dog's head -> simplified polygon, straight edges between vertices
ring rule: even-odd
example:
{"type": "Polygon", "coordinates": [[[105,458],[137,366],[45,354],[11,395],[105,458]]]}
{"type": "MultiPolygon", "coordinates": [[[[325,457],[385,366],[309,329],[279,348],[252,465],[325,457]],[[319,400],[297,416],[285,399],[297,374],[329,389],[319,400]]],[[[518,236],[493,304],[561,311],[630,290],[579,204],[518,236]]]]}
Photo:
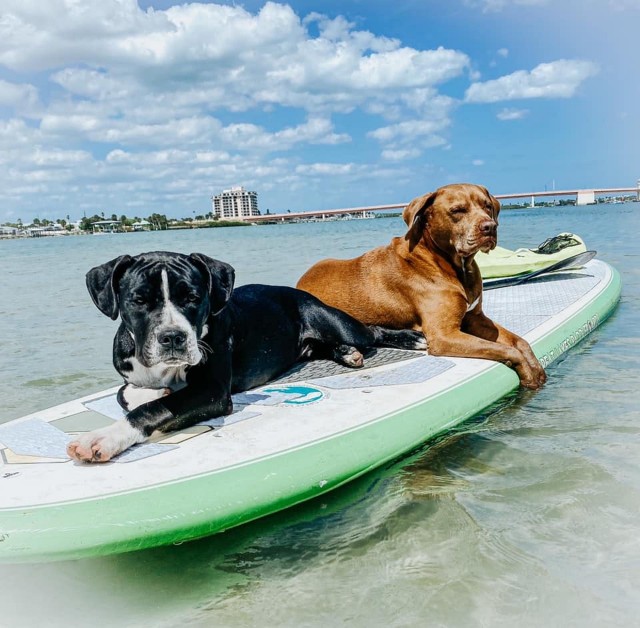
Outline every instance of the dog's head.
{"type": "Polygon", "coordinates": [[[403,217],[409,228],[406,236],[411,250],[426,236],[441,250],[448,254],[466,258],[473,256],[479,251],[487,252],[495,248],[497,241],[497,231],[500,202],[483,187],[471,184],[452,184],[440,188],[434,192],[415,199],[404,210],[403,217]]]}
{"type": "Polygon", "coordinates": [[[134,256],[123,255],[87,272],[86,281],[89,292],[99,310],[114,320],[119,316],[135,344],[135,356],[142,365],[148,367],[163,363],[169,366],[195,365],[204,357],[197,342],[206,335],[209,316],[223,309],[233,291],[234,271],[230,265],[197,253],[189,255],[164,252],[152,252],[134,256]]]}

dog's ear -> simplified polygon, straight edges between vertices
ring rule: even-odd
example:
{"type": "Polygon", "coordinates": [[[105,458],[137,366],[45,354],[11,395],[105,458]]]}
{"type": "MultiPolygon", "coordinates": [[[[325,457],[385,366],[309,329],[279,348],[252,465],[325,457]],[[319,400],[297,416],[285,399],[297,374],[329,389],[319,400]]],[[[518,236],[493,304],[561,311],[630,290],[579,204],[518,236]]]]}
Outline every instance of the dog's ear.
{"type": "Polygon", "coordinates": [[[204,271],[209,280],[209,292],[211,308],[211,313],[216,314],[225,306],[231,295],[233,290],[235,278],[235,272],[233,267],[228,264],[199,253],[192,253],[189,257],[196,265],[200,270],[204,271]]]}
{"type": "Polygon", "coordinates": [[[486,187],[482,186],[477,186],[483,191],[484,191],[487,196],[492,204],[493,208],[492,214],[492,218],[497,221],[497,218],[500,211],[501,205],[497,198],[496,198],[490,193],[486,187]]]}
{"type": "Polygon", "coordinates": [[[425,228],[427,218],[426,213],[433,203],[436,197],[437,192],[433,192],[414,199],[403,211],[403,218],[409,229],[404,238],[409,241],[410,252],[417,245],[421,238],[425,228]]]}
{"type": "Polygon", "coordinates": [[[498,199],[493,196],[494,195],[489,194],[489,196],[493,205],[494,209],[493,216],[494,219],[497,223],[498,216],[500,211],[501,205],[498,199]]]}
{"type": "Polygon", "coordinates": [[[119,306],[117,294],[119,281],[127,268],[131,265],[133,258],[128,255],[123,255],[97,267],[92,268],[86,275],[86,285],[93,301],[100,311],[115,321],[119,313],[119,306]]]}

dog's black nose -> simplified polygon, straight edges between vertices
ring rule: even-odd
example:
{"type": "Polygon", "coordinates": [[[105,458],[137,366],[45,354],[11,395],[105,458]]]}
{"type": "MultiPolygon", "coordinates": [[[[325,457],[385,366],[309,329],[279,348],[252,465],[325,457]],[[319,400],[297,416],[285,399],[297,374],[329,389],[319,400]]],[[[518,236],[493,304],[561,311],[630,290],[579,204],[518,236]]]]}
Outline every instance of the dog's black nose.
{"type": "Polygon", "coordinates": [[[497,232],[497,225],[495,221],[491,220],[487,220],[482,222],[479,226],[479,229],[482,234],[488,236],[495,236],[497,232]]]}
{"type": "Polygon", "coordinates": [[[168,329],[158,334],[158,341],[165,349],[182,349],[185,343],[186,343],[187,337],[186,333],[177,329],[168,329]]]}

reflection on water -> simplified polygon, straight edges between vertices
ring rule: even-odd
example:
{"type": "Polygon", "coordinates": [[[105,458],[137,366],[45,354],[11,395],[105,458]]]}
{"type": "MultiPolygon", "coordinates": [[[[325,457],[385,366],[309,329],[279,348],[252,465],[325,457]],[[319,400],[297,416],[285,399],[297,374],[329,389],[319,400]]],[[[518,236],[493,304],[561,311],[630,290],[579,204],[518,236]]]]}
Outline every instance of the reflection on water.
{"type": "MultiPolygon", "coordinates": [[[[504,245],[534,244],[559,231],[574,230],[622,272],[624,284],[622,304],[610,321],[550,370],[550,380],[541,392],[520,391],[447,436],[400,460],[314,501],[214,537],[180,545],[100,559],[40,565],[0,566],[0,626],[64,626],[97,622],[102,626],[321,626],[343,624],[359,626],[573,626],[636,625],[639,610],[640,570],[640,447],[638,375],[640,371],[640,256],[627,236],[640,227],[637,204],[611,207],[505,212],[501,226],[504,245]]],[[[2,373],[3,420],[116,383],[110,363],[110,346],[114,325],[95,310],[84,293],[83,276],[88,267],[126,251],[166,248],[215,254],[239,267],[240,284],[252,281],[292,284],[310,263],[325,255],[351,256],[400,232],[402,221],[389,220],[220,230],[215,233],[139,234],[145,241],[127,237],[101,237],[99,250],[86,238],[56,242],[1,242],[13,279],[0,287],[3,332],[2,373]],[[46,273],[58,259],[56,282],[46,273]]]]}

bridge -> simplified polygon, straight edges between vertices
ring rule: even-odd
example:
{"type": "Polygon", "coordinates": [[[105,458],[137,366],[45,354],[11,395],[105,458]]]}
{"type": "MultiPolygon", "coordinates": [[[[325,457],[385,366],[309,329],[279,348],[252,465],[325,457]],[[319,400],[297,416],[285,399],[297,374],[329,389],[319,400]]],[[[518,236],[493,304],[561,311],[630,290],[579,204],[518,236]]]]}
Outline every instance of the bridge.
{"type": "MultiPolygon", "coordinates": [[[[354,218],[366,218],[368,214],[372,212],[404,209],[408,203],[402,203],[345,208],[296,212],[288,212],[284,214],[267,214],[256,216],[233,218],[234,221],[239,219],[251,222],[283,222],[304,219],[315,219],[322,221],[338,216],[350,216],[354,218]]],[[[640,179],[635,187],[606,188],[560,190],[506,194],[499,194],[493,195],[500,200],[509,199],[520,199],[524,198],[531,199],[531,207],[535,207],[535,199],[539,197],[550,197],[571,196],[575,197],[577,206],[595,203],[596,195],[615,195],[623,193],[635,192],[637,198],[640,202],[640,179]]]]}

